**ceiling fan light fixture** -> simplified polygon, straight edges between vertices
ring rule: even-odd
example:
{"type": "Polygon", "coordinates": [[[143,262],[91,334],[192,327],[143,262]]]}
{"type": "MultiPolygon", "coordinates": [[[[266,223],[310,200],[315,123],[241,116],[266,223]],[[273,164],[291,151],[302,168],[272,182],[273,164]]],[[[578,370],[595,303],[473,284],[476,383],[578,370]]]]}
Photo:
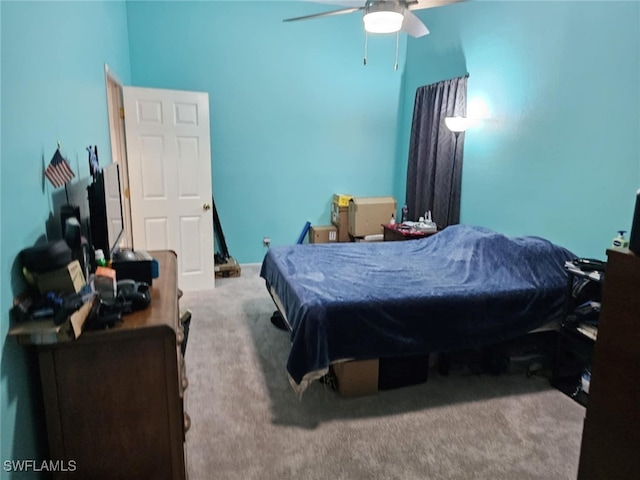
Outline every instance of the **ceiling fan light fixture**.
{"type": "Polygon", "coordinates": [[[403,7],[397,4],[385,5],[386,1],[381,3],[368,5],[365,9],[363,18],[365,30],[370,33],[394,33],[399,31],[402,27],[404,18],[403,11],[403,7]]]}

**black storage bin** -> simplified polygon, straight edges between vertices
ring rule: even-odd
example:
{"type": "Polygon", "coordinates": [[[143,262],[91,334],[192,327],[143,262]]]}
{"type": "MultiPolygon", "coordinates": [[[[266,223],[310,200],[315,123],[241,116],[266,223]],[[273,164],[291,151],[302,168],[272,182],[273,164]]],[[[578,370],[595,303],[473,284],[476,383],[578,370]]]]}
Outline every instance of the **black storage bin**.
{"type": "Polygon", "coordinates": [[[416,355],[388,358],[380,358],[379,364],[378,390],[388,390],[422,383],[426,382],[428,378],[429,362],[429,354],[416,355]]]}

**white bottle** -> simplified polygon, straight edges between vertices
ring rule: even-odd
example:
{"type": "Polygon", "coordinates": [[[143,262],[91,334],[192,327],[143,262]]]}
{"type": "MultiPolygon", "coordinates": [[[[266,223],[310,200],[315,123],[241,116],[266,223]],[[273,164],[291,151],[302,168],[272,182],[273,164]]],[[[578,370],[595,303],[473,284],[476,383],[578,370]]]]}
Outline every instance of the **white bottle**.
{"type": "Polygon", "coordinates": [[[395,215],[396,214],[392,213],[391,218],[389,223],[390,225],[394,225],[396,224],[395,215]]]}
{"type": "Polygon", "coordinates": [[[628,248],[629,244],[628,240],[624,238],[624,235],[625,231],[618,231],[618,236],[613,239],[612,244],[612,249],[617,250],[624,250],[628,248]]]}

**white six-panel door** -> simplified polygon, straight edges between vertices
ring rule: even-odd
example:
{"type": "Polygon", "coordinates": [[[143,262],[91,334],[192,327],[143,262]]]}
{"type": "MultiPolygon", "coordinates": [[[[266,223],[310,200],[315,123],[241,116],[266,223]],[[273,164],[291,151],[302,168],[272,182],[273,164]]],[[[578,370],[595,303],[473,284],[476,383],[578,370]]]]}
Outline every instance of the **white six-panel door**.
{"type": "Polygon", "coordinates": [[[214,287],[214,239],[212,214],[211,157],[209,121],[209,101],[207,93],[133,87],[124,87],[125,129],[129,176],[133,247],[139,250],[174,250],[178,257],[178,285],[185,291],[210,289],[214,287]]]}

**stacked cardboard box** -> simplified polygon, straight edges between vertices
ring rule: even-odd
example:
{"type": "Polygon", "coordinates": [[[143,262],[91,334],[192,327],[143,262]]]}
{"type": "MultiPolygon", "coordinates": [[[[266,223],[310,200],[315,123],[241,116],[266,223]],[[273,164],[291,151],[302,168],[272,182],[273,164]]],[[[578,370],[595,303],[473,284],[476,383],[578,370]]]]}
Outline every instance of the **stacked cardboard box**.
{"type": "Polygon", "coordinates": [[[331,223],[335,228],[335,240],[330,226],[312,226],[309,232],[309,243],[348,242],[370,236],[382,236],[383,230],[382,225],[388,224],[392,216],[396,214],[397,204],[395,198],[390,196],[372,197],[355,197],[351,195],[339,194],[334,194],[331,206],[331,223]]]}
{"type": "Polygon", "coordinates": [[[309,232],[309,243],[335,243],[338,239],[338,232],[337,227],[333,225],[327,226],[314,226],[310,227],[309,232]]]}
{"type": "Polygon", "coordinates": [[[350,195],[334,194],[331,209],[331,223],[337,227],[338,233],[338,242],[349,242],[350,240],[348,229],[348,210],[349,202],[353,197],[350,195]]]}
{"type": "Polygon", "coordinates": [[[383,226],[389,223],[392,216],[396,216],[397,205],[394,197],[386,196],[388,197],[355,197],[350,200],[348,212],[348,231],[351,236],[356,237],[365,237],[371,235],[381,235],[383,232],[383,226]]]}
{"type": "Polygon", "coordinates": [[[62,293],[76,293],[80,291],[85,284],[85,278],[80,264],[78,260],[74,260],[65,267],[48,272],[35,275],[36,283],[41,294],[49,292],[62,293]]]}

